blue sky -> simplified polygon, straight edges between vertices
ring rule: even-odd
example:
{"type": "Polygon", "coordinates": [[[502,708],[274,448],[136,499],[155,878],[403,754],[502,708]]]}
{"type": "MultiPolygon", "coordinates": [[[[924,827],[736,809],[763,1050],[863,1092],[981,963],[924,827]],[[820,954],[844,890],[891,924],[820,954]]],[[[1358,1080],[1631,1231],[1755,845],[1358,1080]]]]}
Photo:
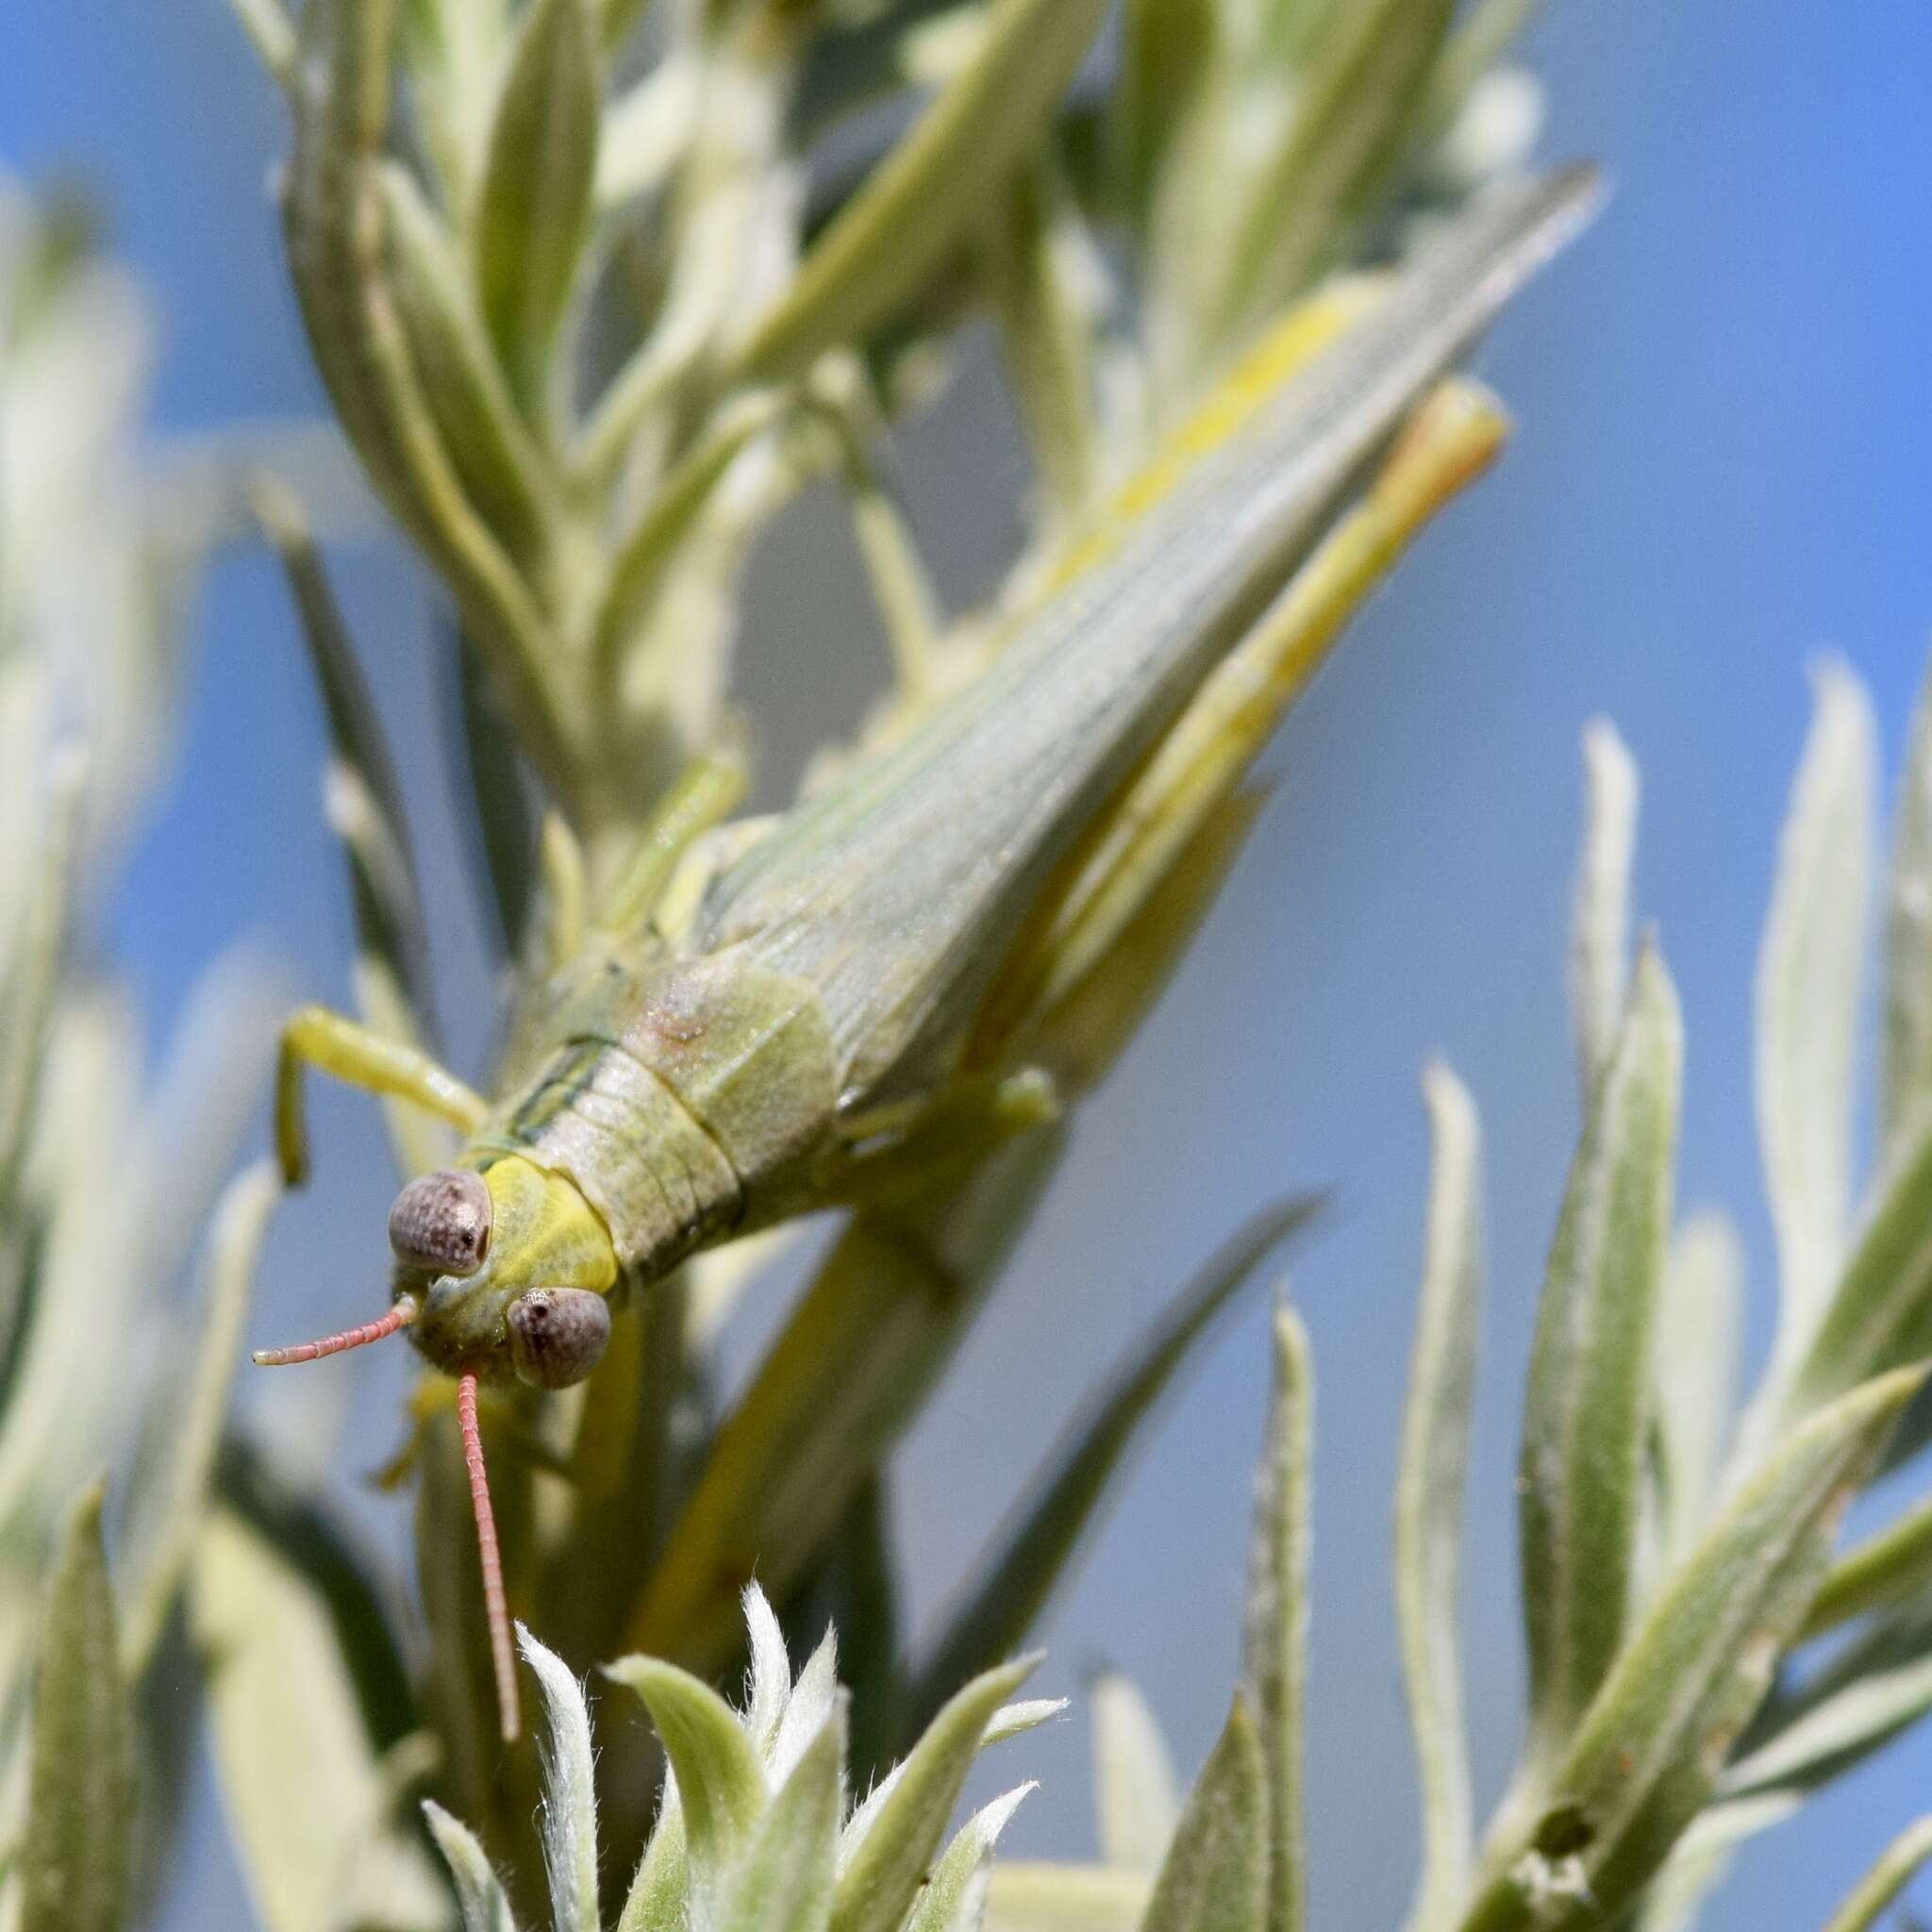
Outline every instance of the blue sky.
{"type": "MultiPolygon", "coordinates": [[[[1509,1468],[1533,1297],[1575,1121],[1561,990],[1562,919],[1576,822],[1576,735],[1592,713],[1615,718],[1645,773],[1639,896],[1680,983],[1689,1041],[1680,1197],[1731,1208],[1747,1235],[1760,1349],[1772,1272],[1750,1107],[1750,986],[1777,820],[1807,715],[1807,664],[1835,647],[1870,681],[1892,761],[1932,627],[1932,277],[1923,236],[1932,161],[1932,10],[1912,0],[1840,8],[1552,4],[1529,45],[1549,85],[1548,155],[1602,157],[1618,187],[1600,226],[1505,319],[1480,360],[1522,425],[1506,464],[1422,545],[1268,755],[1275,793],[1208,935],[1079,1134],[1070,1170],[958,1371],[908,1450],[898,1491],[914,1607],[932,1609],[1076,1396],[1191,1266],[1261,1197],[1290,1184],[1338,1183],[1341,1208],[1295,1269],[1320,1376],[1311,1805],[1319,1923],[1394,1924],[1406,1898],[1413,1829],[1387,1593],[1388,1495],[1417,1257],[1424,1149],[1414,1075],[1432,1052],[1455,1064],[1482,1104],[1488,1139],[1491,1262],[1467,1598],[1478,1776],[1491,1795],[1512,1754],[1521,1712],[1509,1468]]],[[[0,77],[0,160],[34,178],[70,168],[97,184],[119,248],[152,283],[165,317],[153,417],[171,433],[317,408],[265,189],[284,129],[220,0],[29,0],[12,9],[0,77]]],[[[224,564],[208,591],[183,758],[111,914],[109,935],[158,1030],[213,954],[243,936],[266,941],[304,993],[344,996],[347,924],[340,875],[315,806],[319,733],[278,590],[258,559],[224,564]]],[[[1048,1628],[1047,1688],[1071,1689],[1103,1657],[1141,1679],[1190,1770],[1219,1725],[1233,1668],[1244,1515],[1265,1387],[1265,1319],[1257,1301],[1206,1360],[1048,1628]]],[[[744,681],[780,768],[850,715],[875,663],[838,518],[808,503],[758,557],[744,681]]],[[[431,741],[430,587],[392,548],[360,545],[344,565],[352,617],[408,759],[457,1052],[479,1050],[475,910],[459,877],[431,741]]],[[[345,1101],[324,1108],[322,1185],[276,1231],[263,1327],[364,1314],[380,1270],[384,1162],[371,1117],[345,1101]]],[[[1711,1924],[1810,1926],[1932,1783],[1931,1740],[1907,1742],[1742,1859],[1711,1924]]],[[[908,439],[908,491],[947,591],[960,601],[986,590],[1016,531],[1017,444],[986,384],[966,384],[908,439]]],[[[1011,1837],[1027,1855],[1087,1849],[1083,1726],[1050,1731],[1026,1764],[1046,1781],[1011,1837]]],[[[242,1908],[210,1833],[198,1828],[175,1893],[177,1923],[228,1923],[242,1908]]],[[[399,1363],[357,1385],[378,1433],[399,1363]]]]}

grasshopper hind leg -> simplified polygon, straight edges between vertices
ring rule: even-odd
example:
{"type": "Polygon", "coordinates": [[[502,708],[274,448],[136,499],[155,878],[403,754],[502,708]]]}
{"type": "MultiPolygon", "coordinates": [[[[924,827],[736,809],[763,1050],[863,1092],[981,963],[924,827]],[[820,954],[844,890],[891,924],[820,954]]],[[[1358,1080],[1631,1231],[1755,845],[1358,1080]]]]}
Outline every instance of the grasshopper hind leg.
{"type": "Polygon", "coordinates": [[[484,1099],[421,1049],[382,1035],[356,1021],[320,1006],[307,1006],[291,1016],[283,1028],[277,1064],[275,1108],[275,1137],[278,1161],[287,1186],[301,1186],[310,1166],[303,1101],[304,1068],[309,1066],[349,1086],[378,1095],[402,1099],[470,1134],[488,1117],[484,1099]]]}

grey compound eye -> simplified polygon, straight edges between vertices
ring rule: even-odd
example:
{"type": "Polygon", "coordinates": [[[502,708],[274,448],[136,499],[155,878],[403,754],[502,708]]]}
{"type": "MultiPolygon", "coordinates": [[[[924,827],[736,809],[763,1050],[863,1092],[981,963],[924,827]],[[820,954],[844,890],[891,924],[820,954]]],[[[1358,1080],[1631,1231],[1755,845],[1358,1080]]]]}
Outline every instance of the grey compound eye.
{"type": "Polygon", "coordinates": [[[390,1244],[398,1262],[431,1273],[465,1275],[478,1269],[488,1249],[491,1222],[491,1201],[484,1177],[471,1170],[444,1170],[420,1176],[403,1187],[391,1210],[388,1223],[390,1244]]]}
{"type": "Polygon", "coordinates": [[[606,1350],[612,1324],[608,1297],[591,1290],[547,1287],[527,1291],[511,1303],[507,1314],[513,1368],[521,1379],[541,1388],[555,1390],[569,1387],[590,1375],[606,1350]]]}

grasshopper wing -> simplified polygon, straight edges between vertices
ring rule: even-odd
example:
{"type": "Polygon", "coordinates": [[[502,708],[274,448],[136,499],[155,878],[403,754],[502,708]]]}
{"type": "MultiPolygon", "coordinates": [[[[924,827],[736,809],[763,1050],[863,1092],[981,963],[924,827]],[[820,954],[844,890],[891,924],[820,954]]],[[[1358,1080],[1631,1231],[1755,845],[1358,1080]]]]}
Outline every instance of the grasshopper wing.
{"type": "Polygon", "coordinates": [[[705,950],[731,949],[816,985],[827,1006],[847,1109],[914,1095],[938,1078],[1047,874],[1309,549],[1423,391],[1464,352],[1517,288],[1588,219],[1597,197],[1593,171],[1580,168],[1505,187],[1483,198],[1402,271],[1386,298],[1365,320],[1264,399],[1102,558],[1018,625],[991,669],[896,746],[858,765],[829,791],[801,807],[712,884],[694,934],[705,950]]]}

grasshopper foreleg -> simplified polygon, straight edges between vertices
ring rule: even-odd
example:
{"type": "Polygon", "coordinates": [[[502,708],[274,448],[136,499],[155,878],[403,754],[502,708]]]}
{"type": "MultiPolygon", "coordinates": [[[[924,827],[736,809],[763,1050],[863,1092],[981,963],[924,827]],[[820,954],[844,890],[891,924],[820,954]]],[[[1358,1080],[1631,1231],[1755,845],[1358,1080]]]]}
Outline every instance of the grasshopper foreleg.
{"type": "Polygon", "coordinates": [[[871,1207],[930,1185],[936,1173],[975,1164],[1012,1137],[1059,1119],[1062,1100],[1051,1076],[1039,1069],[1027,1068],[1011,1074],[970,1075],[916,1113],[900,1131],[881,1132],[876,1123],[858,1122],[853,1135],[856,1140],[831,1187],[832,1198],[871,1207]]]}
{"type": "Polygon", "coordinates": [[[354,1020],[319,1006],[308,1006],[294,1013],[283,1027],[277,1065],[275,1110],[275,1139],[285,1184],[298,1187],[308,1178],[309,1160],[303,1103],[303,1068],[309,1065],[343,1083],[377,1095],[404,1099],[467,1133],[476,1131],[488,1115],[488,1106],[478,1094],[422,1050],[378,1033],[354,1020]]]}

